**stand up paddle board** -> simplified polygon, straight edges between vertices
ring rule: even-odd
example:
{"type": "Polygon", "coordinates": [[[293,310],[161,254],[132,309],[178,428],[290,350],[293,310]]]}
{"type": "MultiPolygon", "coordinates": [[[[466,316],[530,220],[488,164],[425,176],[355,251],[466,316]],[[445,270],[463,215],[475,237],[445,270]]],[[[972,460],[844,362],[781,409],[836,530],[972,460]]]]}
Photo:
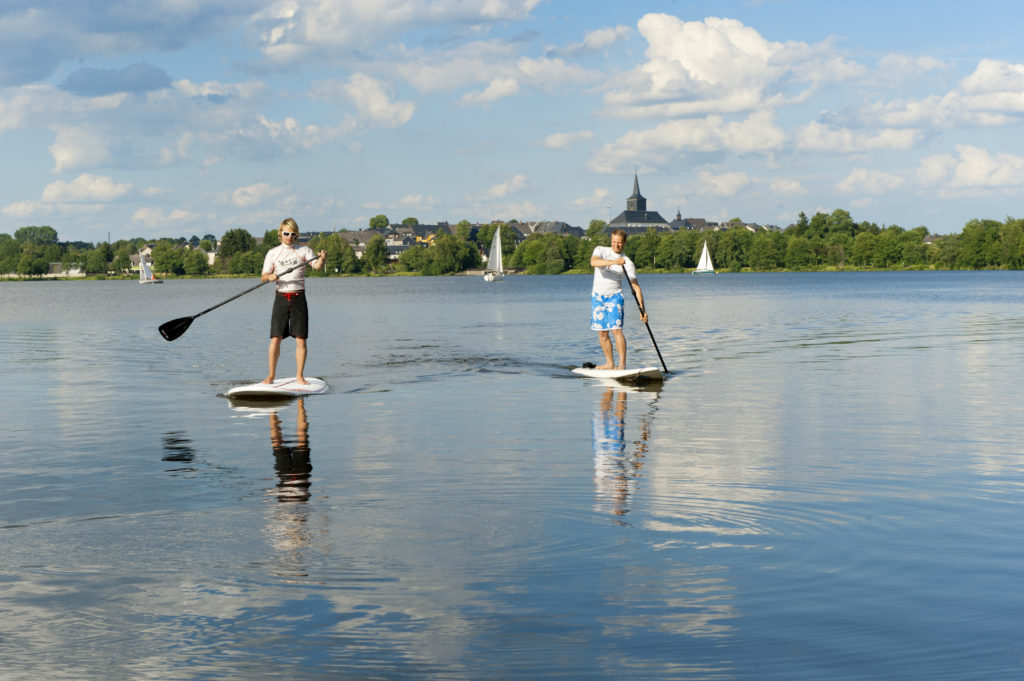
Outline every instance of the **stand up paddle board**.
{"type": "Polygon", "coordinates": [[[583,367],[579,367],[571,370],[576,374],[591,378],[608,379],[627,382],[656,381],[661,381],[663,377],[661,370],[656,367],[649,367],[634,369],[600,369],[583,367]]]}
{"type": "Polygon", "coordinates": [[[308,384],[301,384],[296,382],[294,376],[289,378],[277,379],[270,384],[256,383],[240,386],[230,389],[225,395],[230,398],[285,398],[324,393],[328,389],[328,385],[321,379],[312,377],[306,377],[308,384]]]}

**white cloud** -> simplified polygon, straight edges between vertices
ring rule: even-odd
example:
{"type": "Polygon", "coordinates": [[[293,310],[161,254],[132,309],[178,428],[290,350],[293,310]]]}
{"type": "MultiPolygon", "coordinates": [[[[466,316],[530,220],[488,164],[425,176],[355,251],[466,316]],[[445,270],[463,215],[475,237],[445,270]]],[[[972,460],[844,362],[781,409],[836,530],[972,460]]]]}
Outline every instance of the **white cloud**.
{"type": "Polygon", "coordinates": [[[141,223],[150,228],[181,224],[181,223],[201,220],[201,216],[195,213],[181,209],[174,209],[166,215],[156,208],[148,207],[137,209],[132,217],[132,221],[141,223]]]}
{"type": "Polygon", "coordinates": [[[515,78],[500,76],[493,79],[484,90],[475,92],[466,93],[460,100],[464,105],[473,105],[488,104],[503,98],[517,94],[520,90],[519,82],[515,78]]]}
{"type": "Polygon", "coordinates": [[[499,198],[503,198],[527,188],[528,182],[526,176],[522,174],[517,174],[505,182],[494,185],[484,192],[484,197],[490,199],[499,198]]]}
{"type": "Polygon", "coordinates": [[[284,191],[282,188],[274,187],[267,183],[256,183],[251,185],[240,187],[236,189],[232,192],[230,201],[233,206],[240,208],[250,208],[264,203],[268,200],[281,195],[284,191]]]}
{"type": "Polygon", "coordinates": [[[42,201],[50,203],[73,202],[109,202],[121,197],[128,193],[132,190],[132,183],[120,183],[108,177],[84,173],[70,183],[60,180],[54,181],[45,187],[42,194],[42,201]]]}
{"type": "Polygon", "coordinates": [[[378,41],[390,39],[400,30],[411,27],[419,28],[449,24],[485,27],[496,22],[525,19],[541,0],[486,0],[482,2],[466,2],[462,0],[377,0],[370,2],[363,0],[279,0],[253,16],[253,23],[260,27],[263,53],[273,61],[290,62],[321,50],[348,50],[355,46],[374,46],[378,41]]]}
{"type": "Polygon", "coordinates": [[[54,213],[54,207],[37,201],[26,200],[13,203],[8,205],[3,208],[2,212],[15,218],[22,219],[27,219],[35,216],[50,215],[54,213]]]}
{"type": "Polygon", "coordinates": [[[434,196],[425,196],[421,194],[410,194],[401,198],[398,203],[399,208],[423,210],[431,209],[440,203],[434,196]]]}
{"type": "Polygon", "coordinates": [[[796,195],[806,193],[806,190],[799,181],[785,178],[780,178],[773,180],[770,184],[771,193],[778,195],[796,195]]]}
{"type": "Polygon", "coordinates": [[[722,173],[717,175],[706,171],[699,172],[699,178],[708,192],[719,196],[734,196],[742,189],[749,185],[751,181],[748,175],[741,171],[722,173]]]}
{"type": "Polygon", "coordinates": [[[806,151],[830,151],[842,153],[849,153],[893,149],[902,150],[911,149],[924,138],[923,131],[907,128],[900,129],[890,128],[874,131],[855,131],[845,128],[835,128],[815,121],[808,124],[797,133],[795,142],[798,149],[806,151]]]}
{"type": "Polygon", "coordinates": [[[592,140],[594,136],[593,132],[586,130],[569,133],[554,133],[547,136],[543,139],[543,144],[546,148],[553,149],[568,149],[579,142],[584,142],[592,140]]]}
{"type": "Polygon", "coordinates": [[[55,161],[54,173],[71,171],[83,168],[99,166],[105,164],[113,159],[109,141],[105,135],[97,131],[87,128],[62,126],[56,128],[57,135],[55,141],[48,148],[55,161]]]}
{"type": "Polygon", "coordinates": [[[611,143],[604,145],[601,150],[592,156],[588,164],[592,171],[606,173],[620,173],[629,168],[639,159],[656,166],[666,162],[670,158],[686,152],[703,152],[726,151],[743,154],[775,151],[782,148],[786,135],[775,123],[774,115],[769,110],[752,113],[747,119],[727,123],[722,116],[715,115],[700,119],[685,119],[668,121],[653,128],[630,132],[611,143]]]}
{"type": "Polygon", "coordinates": [[[18,129],[31,113],[33,108],[33,100],[28,92],[18,92],[8,99],[0,98],[0,131],[18,129]]]}
{"type": "Polygon", "coordinates": [[[298,149],[312,149],[322,144],[330,141],[345,133],[350,127],[343,126],[338,128],[322,127],[315,125],[301,125],[294,117],[288,117],[281,121],[273,121],[260,114],[259,119],[259,126],[242,133],[244,137],[255,138],[267,138],[286,151],[294,151],[298,149]]]}
{"type": "Polygon", "coordinates": [[[925,56],[919,57],[913,57],[902,54],[893,53],[883,56],[878,63],[878,70],[884,80],[901,80],[913,77],[931,71],[948,69],[948,65],[935,58],[925,56]]]}
{"type": "Polygon", "coordinates": [[[595,30],[587,33],[582,43],[574,44],[562,50],[567,54],[577,55],[604,51],[616,43],[631,38],[634,32],[629,26],[620,25],[595,30]]]}
{"type": "Polygon", "coordinates": [[[918,181],[924,187],[938,188],[958,192],[983,192],[991,190],[1019,191],[1024,185],[1024,157],[1007,153],[992,154],[982,148],[970,145],[957,145],[958,158],[951,155],[933,155],[921,160],[917,173],[918,181]]]}
{"type": "Polygon", "coordinates": [[[1016,125],[1020,121],[1019,115],[1024,113],[1024,65],[983,59],[972,73],[959,82],[959,87],[944,94],[909,100],[897,99],[890,102],[872,104],[863,108],[861,116],[867,121],[889,126],[927,126],[945,128],[967,125],[988,126],[1016,125]]]}
{"type": "Polygon", "coordinates": [[[905,180],[902,176],[890,173],[860,168],[855,168],[842,180],[835,186],[839,192],[849,194],[860,194],[881,195],[899,189],[905,184],[905,180]]]}
{"type": "Polygon", "coordinates": [[[1015,64],[989,59],[981,60],[973,73],[961,81],[960,86],[961,91],[968,95],[1010,93],[1020,94],[1024,93],[1024,64],[1015,64]]]}
{"type": "Polygon", "coordinates": [[[619,85],[606,94],[605,100],[611,114],[619,116],[681,116],[716,112],[733,113],[781,103],[786,87],[792,87],[791,81],[813,86],[825,82],[836,82],[859,76],[864,72],[863,67],[833,54],[827,45],[809,46],[803,43],[780,43],[767,41],[755,30],[736,20],[710,17],[702,21],[688,22],[668,14],[647,14],[638,21],[638,29],[648,43],[646,54],[648,61],[624,77],[619,85]]]}
{"type": "Polygon", "coordinates": [[[583,197],[573,200],[570,204],[575,208],[593,208],[606,206],[610,193],[609,189],[599,188],[594,190],[593,194],[588,197],[583,197]]]}
{"type": "MultiPolygon", "coordinates": [[[[415,103],[408,101],[393,101],[385,83],[362,73],[355,73],[346,82],[336,86],[336,90],[352,101],[361,120],[376,126],[387,128],[396,128],[405,125],[411,118],[416,108],[415,103]]],[[[318,93],[322,94],[334,89],[329,85],[321,84],[317,88],[318,93]]]]}

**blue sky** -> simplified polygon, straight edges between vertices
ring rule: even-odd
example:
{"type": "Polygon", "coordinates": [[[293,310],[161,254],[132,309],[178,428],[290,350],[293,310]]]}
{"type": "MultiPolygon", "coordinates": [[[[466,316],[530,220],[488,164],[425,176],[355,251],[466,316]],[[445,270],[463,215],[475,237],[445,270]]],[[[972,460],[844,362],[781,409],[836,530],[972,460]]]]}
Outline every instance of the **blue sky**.
{"type": "Polygon", "coordinates": [[[969,219],[1019,217],[1024,185],[1024,51],[1018,37],[1024,6],[1016,2],[649,1],[627,2],[515,0],[185,0],[84,2],[5,0],[0,9],[0,233],[28,225],[51,225],[65,241],[220,234],[240,226],[257,235],[292,215],[305,230],[365,228],[374,214],[422,221],[561,220],[586,228],[592,218],[609,219],[624,209],[636,169],[649,208],[664,215],[788,225],[800,214],[845,209],[857,220],[957,233],[969,219]]]}

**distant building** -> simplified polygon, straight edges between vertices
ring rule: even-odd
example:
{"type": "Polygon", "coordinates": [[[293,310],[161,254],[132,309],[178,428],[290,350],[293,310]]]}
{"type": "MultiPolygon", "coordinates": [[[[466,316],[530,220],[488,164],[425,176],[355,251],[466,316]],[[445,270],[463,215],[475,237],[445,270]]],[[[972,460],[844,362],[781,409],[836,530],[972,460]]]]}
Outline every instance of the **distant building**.
{"type": "Polygon", "coordinates": [[[646,199],[640,193],[637,174],[634,174],[634,183],[633,194],[626,200],[626,210],[610,221],[604,232],[609,233],[620,228],[628,234],[643,234],[649,229],[654,229],[658,231],[671,231],[673,227],[656,211],[648,211],[646,199]]]}
{"type": "Polygon", "coordinates": [[[562,221],[541,221],[525,223],[525,226],[531,234],[563,234],[581,237],[585,235],[586,231],[582,228],[569,225],[562,221]]]}

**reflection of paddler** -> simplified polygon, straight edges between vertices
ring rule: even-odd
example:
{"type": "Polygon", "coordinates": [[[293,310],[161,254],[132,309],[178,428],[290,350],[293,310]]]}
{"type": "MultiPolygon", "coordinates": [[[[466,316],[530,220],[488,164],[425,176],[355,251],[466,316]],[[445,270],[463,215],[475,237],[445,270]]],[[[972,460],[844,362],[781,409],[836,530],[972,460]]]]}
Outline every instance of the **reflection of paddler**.
{"type": "Polygon", "coordinates": [[[627,392],[608,387],[603,394],[593,418],[593,437],[595,473],[595,490],[598,502],[598,510],[616,515],[628,514],[627,500],[635,488],[640,464],[635,457],[626,456],[625,423],[627,392]]]}
{"type": "Polygon", "coordinates": [[[280,419],[275,411],[270,417],[270,433],[272,448],[275,459],[274,467],[279,479],[277,486],[277,494],[279,501],[285,502],[298,501],[307,501],[310,497],[310,476],[312,469],[308,439],[308,423],[303,398],[298,398],[297,403],[297,425],[296,440],[294,446],[285,445],[282,435],[280,419]]]}

